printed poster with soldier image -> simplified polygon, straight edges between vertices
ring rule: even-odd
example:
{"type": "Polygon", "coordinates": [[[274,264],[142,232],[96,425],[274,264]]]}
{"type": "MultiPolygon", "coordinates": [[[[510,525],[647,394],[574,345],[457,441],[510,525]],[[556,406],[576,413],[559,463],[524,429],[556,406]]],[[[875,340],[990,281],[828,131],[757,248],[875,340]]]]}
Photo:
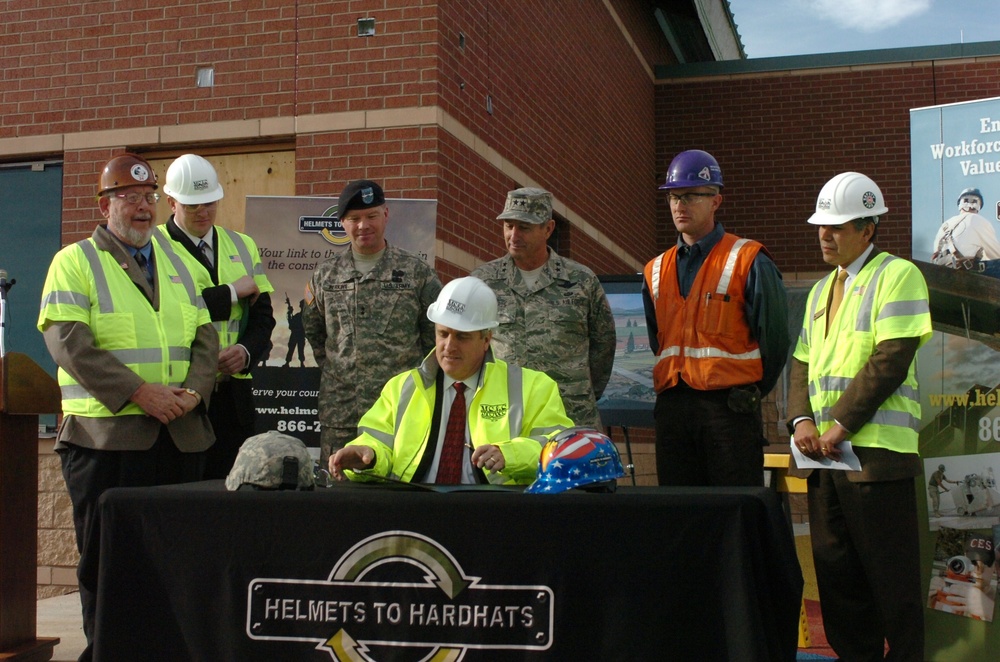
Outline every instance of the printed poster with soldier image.
{"type": "Polygon", "coordinates": [[[913,202],[912,254],[929,287],[934,336],[917,354],[922,412],[920,427],[920,453],[926,459],[1000,452],[1000,256],[1000,98],[911,110],[911,159],[913,202]]]}
{"type": "MultiPolygon", "coordinates": [[[[265,272],[274,289],[272,303],[275,322],[269,355],[253,369],[257,431],[277,430],[301,438],[309,447],[318,447],[319,439],[318,397],[320,372],[304,334],[301,315],[306,301],[306,288],[314,270],[323,261],[345,250],[350,250],[350,241],[339,221],[336,198],[263,196],[247,196],[245,230],[257,243],[265,272]]],[[[388,243],[419,255],[434,268],[437,200],[388,199],[389,215],[385,236],[388,243]]]]}
{"type": "MultiPolygon", "coordinates": [[[[921,407],[919,452],[925,468],[918,487],[919,512],[926,518],[921,537],[921,555],[927,575],[926,658],[936,660],[993,660],[1000,647],[1000,629],[993,627],[996,586],[996,564],[980,562],[971,551],[987,547],[994,551],[993,530],[1000,522],[1000,500],[994,476],[1000,469],[1000,97],[911,110],[912,257],[927,281],[934,335],[917,354],[921,407]]],[[[895,220],[890,200],[889,222],[895,220]]]]}

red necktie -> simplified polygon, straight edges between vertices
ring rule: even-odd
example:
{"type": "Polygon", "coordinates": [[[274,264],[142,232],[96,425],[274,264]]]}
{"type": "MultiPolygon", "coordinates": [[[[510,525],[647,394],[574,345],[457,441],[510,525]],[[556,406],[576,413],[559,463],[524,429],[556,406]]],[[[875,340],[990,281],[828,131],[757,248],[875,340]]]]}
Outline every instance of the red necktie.
{"type": "Polygon", "coordinates": [[[466,419],[466,412],[464,392],[466,385],[461,382],[455,382],[454,386],[456,393],[450,412],[440,456],[436,483],[441,484],[460,484],[462,475],[462,462],[464,454],[466,419]]]}

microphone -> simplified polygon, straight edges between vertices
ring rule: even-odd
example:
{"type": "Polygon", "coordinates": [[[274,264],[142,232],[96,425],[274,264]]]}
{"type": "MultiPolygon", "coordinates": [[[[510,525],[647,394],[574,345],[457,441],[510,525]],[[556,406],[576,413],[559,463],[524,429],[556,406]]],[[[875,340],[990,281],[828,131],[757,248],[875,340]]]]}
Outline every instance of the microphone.
{"type": "Polygon", "coordinates": [[[8,275],[6,270],[0,269],[0,296],[5,298],[6,294],[16,283],[16,279],[11,279],[8,283],[7,277],[8,275]]]}

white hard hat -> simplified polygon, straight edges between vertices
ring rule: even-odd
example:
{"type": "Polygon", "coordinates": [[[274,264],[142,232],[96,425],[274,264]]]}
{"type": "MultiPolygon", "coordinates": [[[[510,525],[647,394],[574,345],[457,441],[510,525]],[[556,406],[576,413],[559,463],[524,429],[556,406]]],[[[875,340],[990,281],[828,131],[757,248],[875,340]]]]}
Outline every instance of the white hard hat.
{"type": "Polygon", "coordinates": [[[428,307],[427,318],[433,322],[460,331],[472,331],[492,329],[498,326],[497,307],[497,299],[491,288],[483,280],[470,276],[453,280],[443,287],[436,301],[428,307]]]}
{"type": "Polygon", "coordinates": [[[167,171],[163,188],[164,193],[182,204],[193,205],[211,203],[223,198],[223,188],[219,182],[217,174],[211,163],[202,157],[194,154],[184,154],[172,162],[167,171]]]}
{"type": "Polygon", "coordinates": [[[811,225],[840,225],[859,218],[876,217],[888,212],[881,190],[874,181],[865,175],[855,172],[846,172],[835,176],[826,183],[821,190],[817,199],[815,213],[807,220],[811,225]]]}

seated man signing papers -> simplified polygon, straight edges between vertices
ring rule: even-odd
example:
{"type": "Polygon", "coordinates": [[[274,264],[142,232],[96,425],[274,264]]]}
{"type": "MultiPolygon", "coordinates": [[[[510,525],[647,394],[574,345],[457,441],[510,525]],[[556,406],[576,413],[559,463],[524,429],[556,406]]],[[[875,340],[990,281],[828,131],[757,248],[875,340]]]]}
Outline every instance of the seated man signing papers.
{"type": "Polygon", "coordinates": [[[410,482],[449,484],[530,484],[535,478],[542,445],[557,433],[574,424],[567,418],[556,383],[544,373],[507,364],[495,358],[490,348],[492,331],[497,325],[497,301],[494,292],[478,278],[468,277],[450,281],[426,313],[435,326],[436,347],[418,367],[395,376],[385,385],[378,400],[359,422],[359,436],[330,457],[329,469],[335,479],[368,480],[379,477],[410,482]]]}

